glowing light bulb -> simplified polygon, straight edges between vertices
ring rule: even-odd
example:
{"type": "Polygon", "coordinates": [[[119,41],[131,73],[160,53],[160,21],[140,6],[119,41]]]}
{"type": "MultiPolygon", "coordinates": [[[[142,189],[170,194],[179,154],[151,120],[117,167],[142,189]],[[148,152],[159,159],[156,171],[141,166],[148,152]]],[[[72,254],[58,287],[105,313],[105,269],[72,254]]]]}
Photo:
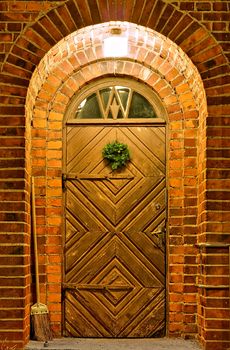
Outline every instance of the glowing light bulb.
{"type": "Polygon", "coordinates": [[[107,57],[123,57],[128,55],[128,39],[127,37],[119,36],[114,35],[104,39],[104,56],[107,57]]]}

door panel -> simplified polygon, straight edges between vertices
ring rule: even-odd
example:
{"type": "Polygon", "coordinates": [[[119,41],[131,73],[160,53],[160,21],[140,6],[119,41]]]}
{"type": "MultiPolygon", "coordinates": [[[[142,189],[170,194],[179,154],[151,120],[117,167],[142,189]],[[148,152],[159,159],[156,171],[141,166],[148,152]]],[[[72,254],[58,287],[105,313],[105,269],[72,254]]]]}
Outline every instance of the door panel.
{"type": "Polygon", "coordinates": [[[165,227],[166,215],[165,154],[165,128],[158,126],[103,126],[73,126],[67,128],[66,179],[66,197],[65,220],[66,224],[65,243],[65,296],[64,300],[65,316],[64,324],[66,336],[81,337],[151,337],[163,334],[165,326],[165,252],[164,239],[160,233],[160,228],[165,227]],[[131,160],[124,169],[112,172],[109,166],[102,158],[102,150],[105,145],[114,140],[127,144],[131,154],[131,160]]]}

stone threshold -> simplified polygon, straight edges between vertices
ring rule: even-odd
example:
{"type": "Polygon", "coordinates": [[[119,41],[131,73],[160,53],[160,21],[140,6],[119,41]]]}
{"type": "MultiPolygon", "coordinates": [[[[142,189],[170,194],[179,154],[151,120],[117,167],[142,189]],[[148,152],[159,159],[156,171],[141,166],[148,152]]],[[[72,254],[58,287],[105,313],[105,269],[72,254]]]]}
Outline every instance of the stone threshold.
{"type": "Polygon", "coordinates": [[[194,340],[189,340],[169,338],[145,339],[98,339],[86,338],[88,339],[78,338],[58,338],[60,339],[55,339],[46,343],[38,341],[30,341],[26,346],[25,350],[89,350],[201,350],[200,344],[194,340]]]}

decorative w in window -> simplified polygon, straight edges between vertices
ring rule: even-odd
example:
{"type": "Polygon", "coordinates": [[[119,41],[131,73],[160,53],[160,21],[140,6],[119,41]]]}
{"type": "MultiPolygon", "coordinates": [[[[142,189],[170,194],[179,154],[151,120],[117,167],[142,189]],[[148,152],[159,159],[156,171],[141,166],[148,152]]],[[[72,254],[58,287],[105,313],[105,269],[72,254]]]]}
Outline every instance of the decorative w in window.
{"type": "Polygon", "coordinates": [[[76,113],[74,118],[81,119],[115,119],[113,120],[124,118],[157,118],[156,112],[150,102],[143,96],[129,87],[119,86],[111,86],[110,87],[106,87],[97,90],[88,96],[78,105],[76,113]]]}

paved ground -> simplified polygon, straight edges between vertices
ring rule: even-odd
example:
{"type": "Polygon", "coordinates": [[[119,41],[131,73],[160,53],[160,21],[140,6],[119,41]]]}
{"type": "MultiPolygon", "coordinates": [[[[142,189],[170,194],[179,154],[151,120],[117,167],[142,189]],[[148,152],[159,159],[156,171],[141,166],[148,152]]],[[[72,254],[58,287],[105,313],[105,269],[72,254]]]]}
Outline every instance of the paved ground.
{"type": "Polygon", "coordinates": [[[189,340],[177,339],[166,338],[156,339],[81,339],[64,338],[51,341],[46,345],[42,342],[34,341],[30,341],[26,348],[28,350],[38,350],[42,349],[53,350],[200,350],[201,348],[197,342],[189,340]]]}

